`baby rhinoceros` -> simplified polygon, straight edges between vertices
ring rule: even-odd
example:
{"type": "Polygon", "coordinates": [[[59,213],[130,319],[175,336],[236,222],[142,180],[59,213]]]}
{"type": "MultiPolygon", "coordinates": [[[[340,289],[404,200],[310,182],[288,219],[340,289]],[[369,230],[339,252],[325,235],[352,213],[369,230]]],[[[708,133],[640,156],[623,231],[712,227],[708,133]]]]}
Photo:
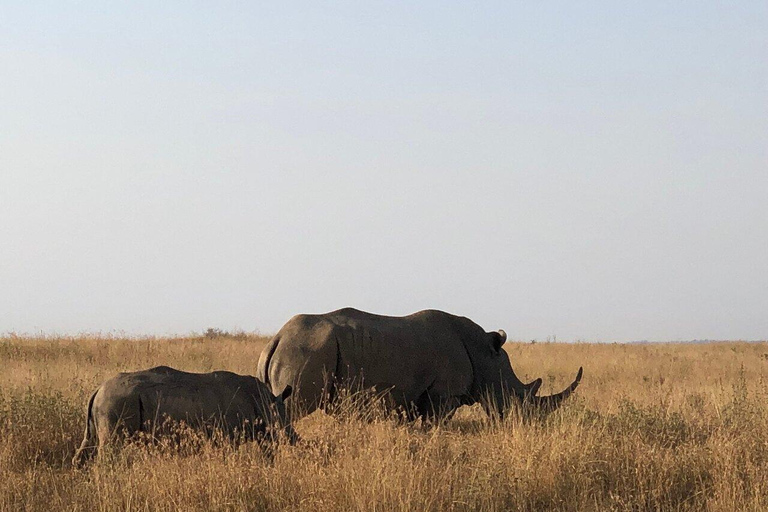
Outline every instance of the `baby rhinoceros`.
{"type": "Polygon", "coordinates": [[[195,429],[210,433],[217,429],[231,439],[262,440],[274,439],[274,433],[282,429],[290,442],[295,442],[296,434],[286,420],[284,400],[291,395],[291,387],[287,386],[279,396],[274,396],[267,386],[254,377],[239,375],[225,370],[202,374],[186,372],[163,366],[146,370],[120,374],[102,384],[91,397],[88,405],[84,438],[72,461],[74,466],[79,466],[96,454],[98,450],[114,441],[143,431],[154,437],[168,432],[167,424],[181,422],[195,429]]]}

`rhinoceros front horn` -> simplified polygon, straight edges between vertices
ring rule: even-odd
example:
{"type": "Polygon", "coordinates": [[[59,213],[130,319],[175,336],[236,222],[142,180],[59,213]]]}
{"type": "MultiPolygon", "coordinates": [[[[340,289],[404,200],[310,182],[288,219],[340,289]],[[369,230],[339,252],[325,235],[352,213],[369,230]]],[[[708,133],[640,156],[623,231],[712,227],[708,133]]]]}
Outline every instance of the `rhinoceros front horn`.
{"type": "Polygon", "coordinates": [[[532,400],[533,404],[546,411],[553,411],[559,407],[564,399],[566,399],[578,386],[582,377],[583,369],[581,366],[575,379],[566,389],[559,393],[542,397],[533,397],[532,400]]]}

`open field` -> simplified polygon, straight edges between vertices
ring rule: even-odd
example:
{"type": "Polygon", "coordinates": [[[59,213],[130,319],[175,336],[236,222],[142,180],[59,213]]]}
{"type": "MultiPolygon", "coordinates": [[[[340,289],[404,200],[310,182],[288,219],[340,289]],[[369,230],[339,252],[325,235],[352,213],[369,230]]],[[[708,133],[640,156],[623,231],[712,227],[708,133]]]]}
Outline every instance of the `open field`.
{"type": "Polygon", "coordinates": [[[269,462],[253,444],[236,449],[205,443],[172,451],[132,446],[82,471],[72,470],[69,462],[82,437],[87,399],[98,384],[118,371],[141,369],[164,364],[191,371],[223,369],[252,374],[266,337],[245,336],[208,339],[0,338],[0,510],[361,510],[768,510],[768,345],[764,343],[724,343],[701,345],[506,344],[514,368],[523,381],[544,376],[543,393],[563,388],[582,364],[586,372],[574,399],[549,419],[524,421],[513,415],[500,422],[486,418],[477,408],[463,408],[457,416],[435,428],[401,424],[376,413],[370,422],[348,417],[340,421],[318,413],[297,423],[304,442],[296,446],[280,446],[274,460],[269,462]]]}

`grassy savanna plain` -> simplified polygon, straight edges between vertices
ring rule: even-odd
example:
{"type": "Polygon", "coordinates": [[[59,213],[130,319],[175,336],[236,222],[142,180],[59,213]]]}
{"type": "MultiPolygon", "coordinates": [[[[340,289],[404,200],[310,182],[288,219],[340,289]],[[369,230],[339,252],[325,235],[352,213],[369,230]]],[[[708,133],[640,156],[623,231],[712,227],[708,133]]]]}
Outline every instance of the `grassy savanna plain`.
{"type": "Polygon", "coordinates": [[[135,444],[109,454],[83,470],[72,469],[70,460],[83,435],[86,401],[98,385],[117,372],[142,369],[161,364],[198,372],[222,369],[254,375],[259,354],[268,338],[250,335],[164,339],[104,337],[2,337],[0,344],[0,510],[375,510],[768,510],[768,343],[660,344],[637,345],[595,344],[506,343],[514,368],[523,381],[543,376],[542,393],[558,391],[571,381],[579,365],[585,366],[584,380],[575,395],[561,410],[544,419],[509,415],[502,420],[486,417],[477,406],[462,408],[455,417],[432,427],[402,423],[374,408],[356,411],[350,406],[336,418],[317,412],[295,425],[303,439],[297,446],[280,446],[270,459],[253,443],[237,447],[190,437],[175,446],[135,444]]]}

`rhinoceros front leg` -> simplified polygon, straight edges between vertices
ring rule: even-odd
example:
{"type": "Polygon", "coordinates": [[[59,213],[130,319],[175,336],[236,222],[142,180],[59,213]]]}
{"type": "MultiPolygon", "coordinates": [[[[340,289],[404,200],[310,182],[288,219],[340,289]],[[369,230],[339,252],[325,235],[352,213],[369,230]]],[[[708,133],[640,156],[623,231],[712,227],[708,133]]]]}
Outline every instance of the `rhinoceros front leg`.
{"type": "Polygon", "coordinates": [[[465,403],[461,396],[444,396],[425,391],[415,403],[416,413],[425,422],[436,423],[442,420],[446,420],[450,419],[459,407],[465,403]]]}

